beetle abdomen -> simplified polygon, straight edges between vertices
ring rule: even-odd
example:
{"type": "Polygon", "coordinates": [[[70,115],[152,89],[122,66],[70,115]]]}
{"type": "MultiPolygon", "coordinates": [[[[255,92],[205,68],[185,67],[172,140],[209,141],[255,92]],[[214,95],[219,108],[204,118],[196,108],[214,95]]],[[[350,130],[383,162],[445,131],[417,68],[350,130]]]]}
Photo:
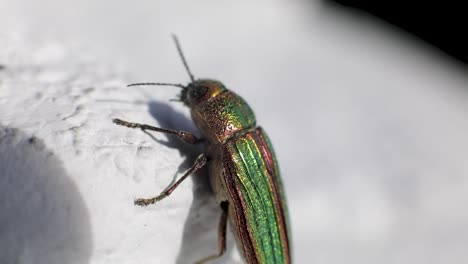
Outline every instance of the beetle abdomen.
{"type": "Polygon", "coordinates": [[[271,144],[262,129],[258,127],[244,135],[228,140],[222,148],[222,163],[224,164],[223,179],[234,212],[231,216],[231,220],[234,224],[233,230],[236,234],[239,247],[248,263],[273,263],[278,264],[291,262],[289,244],[287,210],[278,167],[271,144]]]}
{"type": "Polygon", "coordinates": [[[246,129],[254,128],[256,121],[254,113],[246,102],[239,96],[232,91],[226,90],[215,96],[198,104],[192,108],[192,118],[205,137],[214,143],[222,143],[237,132],[246,129]]]}

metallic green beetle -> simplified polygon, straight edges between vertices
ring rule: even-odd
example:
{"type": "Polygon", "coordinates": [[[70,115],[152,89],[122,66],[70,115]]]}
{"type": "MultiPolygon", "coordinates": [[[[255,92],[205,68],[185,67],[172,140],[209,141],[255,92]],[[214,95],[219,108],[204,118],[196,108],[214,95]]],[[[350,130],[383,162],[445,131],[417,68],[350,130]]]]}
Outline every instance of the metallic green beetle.
{"type": "Polygon", "coordinates": [[[218,258],[224,253],[226,246],[226,226],[229,218],[239,251],[247,263],[276,264],[291,263],[291,234],[289,230],[288,217],[285,195],[281,181],[278,165],[272,146],[266,134],[261,127],[256,127],[256,120],[253,112],[249,106],[240,96],[229,90],[219,81],[204,79],[195,80],[186,62],[177,38],[173,36],[176,46],[191,80],[188,85],[164,83],[139,83],[128,85],[161,85],[176,86],[182,88],[180,99],[184,104],[190,108],[193,121],[203,136],[203,140],[197,138],[189,132],[165,129],[143,124],[133,123],[114,118],[114,123],[128,127],[156,131],[174,135],[189,144],[206,143],[206,153],[199,155],[193,165],[179,180],[158,196],[151,198],[134,200],[136,205],[145,206],[156,202],[170,195],[183,180],[205,165],[209,165],[209,174],[211,185],[222,210],[221,216],[218,228],[218,253],[200,260],[196,263],[203,263],[218,258]]]}

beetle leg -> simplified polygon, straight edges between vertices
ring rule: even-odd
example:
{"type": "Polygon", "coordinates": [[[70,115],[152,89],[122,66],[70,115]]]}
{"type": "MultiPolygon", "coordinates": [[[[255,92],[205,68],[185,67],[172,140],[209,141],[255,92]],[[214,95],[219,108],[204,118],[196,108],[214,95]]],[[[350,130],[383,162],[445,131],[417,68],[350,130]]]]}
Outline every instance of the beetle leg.
{"type": "Polygon", "coordinates": [[[202,264],[207,262],[218,258],[222,256],[226,249],[226,233],[228,214],[228,209],[229,205],[227,201],[225,201],[221,203],[222,212],[219,223],[218,228],[218,253],[214,255],[209,256],[203,259],[196,262],[196,264],[202,264]]]}
{"type": "Polygon", "coordinates": [[[150,198],[139,198],[134,201],[135,205],[146,206],[154,203],[161,200],[166,197],[170,195],[178,186],[181,182],[185,180],[186,178],[194,173],[205,165],[207,161],[207,157],[203,154],[202,154],[197,157],[197,158],[192,166],[180,179],[167,189],[158,196],[150,198]]]}
{"type": "Polygon", "coordinates": [[[166,129],[152,126],[145,124],[135,123],[129,122],[119,119],[113,119],[114,124],[125,126],[131,128],[139,128],[142,130],[148,130],[160,132],[168,134],[171,134],[176,136],[183,141],[190,144],[196,144],[201,142],[204,140],[196,138],[192,133],[188,132],[179,130],[166,129]]]}

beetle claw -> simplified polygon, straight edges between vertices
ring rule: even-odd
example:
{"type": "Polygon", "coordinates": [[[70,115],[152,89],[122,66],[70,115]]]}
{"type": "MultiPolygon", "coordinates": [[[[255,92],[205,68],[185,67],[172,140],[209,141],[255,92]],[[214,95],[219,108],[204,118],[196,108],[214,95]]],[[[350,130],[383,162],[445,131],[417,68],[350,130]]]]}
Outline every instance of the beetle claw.
{"type": "Polygon", "coordinates": [[[134,201],[134,204],[140,206],[144,207],[145,206],[149,206],[147,205],[153,204],[161,200],[168,195],[164,194],[163,194],[156,197],[150,198],[139,198],[134,201]]]}
{"type": "Polygon", "coordinates": [[[154,203],[154,201],[149,201],[152,199],[147,199],[139,198],[135,200],[134,203],[136,205],[141,206],[143,207],[148,205],[152,203],[154,203]]]}

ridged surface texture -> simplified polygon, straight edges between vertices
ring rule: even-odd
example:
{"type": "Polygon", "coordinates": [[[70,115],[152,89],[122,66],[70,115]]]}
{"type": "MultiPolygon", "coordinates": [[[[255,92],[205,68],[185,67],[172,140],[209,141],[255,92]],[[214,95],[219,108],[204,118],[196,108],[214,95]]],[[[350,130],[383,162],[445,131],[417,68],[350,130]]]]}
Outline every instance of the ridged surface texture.
{"type": "Polygon", "coordinates": [[[243,135],[227,141],[223,150],[223,158],[225,166],[224,179],[231,201],[231,205],[235,208],[232,221],[236,223],[235,230],[238,234],[240,246],[248,263],[266,263],[270,264],[290,263],[288,220],[286,204],[278,167],[273,150],[267,136],[260,127],[255,129],[243,135]]]}

